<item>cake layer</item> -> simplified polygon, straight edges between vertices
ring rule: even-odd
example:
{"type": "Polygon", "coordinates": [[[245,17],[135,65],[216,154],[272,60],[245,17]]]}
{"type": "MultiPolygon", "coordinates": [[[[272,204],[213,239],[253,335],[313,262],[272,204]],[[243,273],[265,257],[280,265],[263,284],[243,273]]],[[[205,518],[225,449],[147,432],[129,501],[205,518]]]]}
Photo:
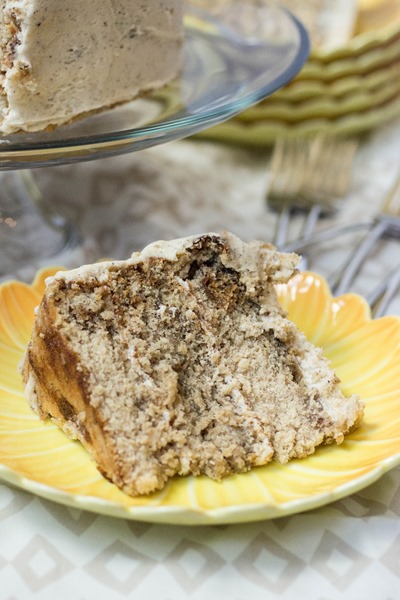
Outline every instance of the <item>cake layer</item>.
{"type": "Polygon", "coordinates": [[[339,442],[362,417],[362,407],[357,397],[345,398],[338,387],[338,380],[319,349],[315,348],[285,315],[277,300],[275,284],[286,282],[294,272],[298,256],[278,253],[271,245],[255,242],[246,244],[230,234],[209,234],[168,242],[156,242],[126,261],[101,263],[68,272],[61,272],[50,280],[38,312],[22,371],[30,403],[43,419],[50,417],[69,435],[80,440],[90,452],[103,474],[127,493],[135,496],[161,489],[172,475],[207,475],[216,479],[276,460],[282,462],[311,454],[320,443],[339,442]]]}
{"type": "Polygon", "coordinates": [[[140,94],[162,86],[175,77],[181,67],[182,42],[183,38],[182,0],[153,0],[147,3],[140,0],[92,0],[85,2],[78,0],[3,0],[0,24],[0,47],[2,99],[0,103],[0,131],[6,134],[21,130],[36,131],[66,123],[82,115],[128,101],[140,94]]]}

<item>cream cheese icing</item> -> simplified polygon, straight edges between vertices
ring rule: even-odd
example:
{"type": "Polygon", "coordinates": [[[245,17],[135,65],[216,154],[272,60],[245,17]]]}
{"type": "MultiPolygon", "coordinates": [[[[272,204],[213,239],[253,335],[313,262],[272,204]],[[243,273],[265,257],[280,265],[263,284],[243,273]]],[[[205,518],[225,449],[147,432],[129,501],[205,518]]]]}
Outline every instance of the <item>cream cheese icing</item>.
{"type": "Polygon", "coordinates": [[[3,0],[0,27],[1,94],[0,105],[0,132],[7,134],[20,130],[36,131],[66,123],[81,115],[128,101],[141,93],[161,87],[176,76],[181,66],[181,51],[183,35],[182,0],[93,0],[86,2],[78,0],[3,0]]]}
{"type": "Polygon", "coordinates": [[[295,269],[300,259],[298,255],[291,253],[277,253],[275,248],[269,244],[261,244],[255,241],[245,242],[229,232],[219,233],[210,232],[206,234],[193,235],[172,240],[159,240],[151,243],[140,252],[134,252],[127,260],[107,261],[84,265],[68,271],[58,271],[54,276],[47,278],[46,283],[47,288],[51,288],[53,281],[78,282],[84,282],[93,278],[100,282],[107,282],[110,272],[145,262],[151,258],[160,258],[170,262],[178,261],[180,257],[188,247],[201,240],[204,236],[220,238],[229,241],[230,253],[220,255],[225,266],[243,271],[243,280],[249,293],[253,292],[262,281],[268,279],[272,272],[275,283],[285,282],[295,269]]]}

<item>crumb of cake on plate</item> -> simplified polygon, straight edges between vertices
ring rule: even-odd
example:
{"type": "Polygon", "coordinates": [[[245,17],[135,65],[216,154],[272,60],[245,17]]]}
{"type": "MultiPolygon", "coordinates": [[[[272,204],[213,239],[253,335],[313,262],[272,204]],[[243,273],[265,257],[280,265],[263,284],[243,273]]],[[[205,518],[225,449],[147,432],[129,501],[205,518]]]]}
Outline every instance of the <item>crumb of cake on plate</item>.
{"type": "Polygon", "coordinates": [[[43,419],[52,418],[68,435],[82,441],[105,477],[131,496],[159,491],[173,475],[205,475],[218,480],[232,473],[240,473],[273,460],[284,462],[312,454],[318,445],[343,441],[344,435],[359,424],[364,409],[357,396],[345,397],[339,389],[339,382],[319,348],[314,347],[287,317],[278,302],[275,285],[287,282],[296,270],[298,255],[279,253],[272,245],[254,241],[246,244],[230,233],[209,233],[171,241],[155,242],[125,261],[104,262],[58,273],[49,280],[37,313],[31,339],[21,368],[30,405],[43,419]]]}

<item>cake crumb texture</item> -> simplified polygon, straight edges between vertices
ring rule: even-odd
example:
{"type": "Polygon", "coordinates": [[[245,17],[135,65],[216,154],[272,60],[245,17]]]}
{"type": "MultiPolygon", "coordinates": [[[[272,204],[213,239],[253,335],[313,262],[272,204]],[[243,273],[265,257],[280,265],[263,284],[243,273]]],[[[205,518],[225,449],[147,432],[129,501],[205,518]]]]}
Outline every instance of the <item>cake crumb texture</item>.
{"type": "Polygon", "coordinates": [[[157,242],[125,261],[102,263],[59,274],[50,280],[39,309],[22,370],[30,405],[44,419],[51,417],[68,435],[81,441],[91,454],[103,475],[131,496],[159,491],[173,475],[206,475],[218,481],[230,473],[240,473],[275,459],[282,463],[311,454],[319,444],[343,441],[343,436],[361,421],[363,407],[357,397],[345,398],[339,388],[339,382],[320,350],[309,343],[285,314],[277,300],[275,284],[286,282],[296,270],[297,255],[279,253],[272,245],[252,241],[248,245],[229,233],[211,233],[169,242],[157,242]]]}

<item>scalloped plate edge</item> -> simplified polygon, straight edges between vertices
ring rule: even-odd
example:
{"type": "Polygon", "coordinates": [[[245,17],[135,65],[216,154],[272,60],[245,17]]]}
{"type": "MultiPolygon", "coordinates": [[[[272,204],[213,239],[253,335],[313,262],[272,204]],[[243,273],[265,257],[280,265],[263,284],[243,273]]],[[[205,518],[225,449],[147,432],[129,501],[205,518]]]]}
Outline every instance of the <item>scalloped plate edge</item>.
{"type": "Polygon", "coordinates": [[[63,490],[34,481],[19,474],[0,463],[0,479],[18,488],[32,493],[42,498],[67,506],[95,513],[100,515],[139,521],[176,525],[208,525],[241,523],[275,519],[319,508],[362,490],[377,481],[387,472],[400,464],[400,452],[384,460],[370,472],[326,492],[313,496],[279,504],[270,504],[264,503],[241,505],[211,509],[187,508],[179,506],[151,506],[125,507],[120,504],[101,499],[97,497],[71,494],[63,490]]]}

